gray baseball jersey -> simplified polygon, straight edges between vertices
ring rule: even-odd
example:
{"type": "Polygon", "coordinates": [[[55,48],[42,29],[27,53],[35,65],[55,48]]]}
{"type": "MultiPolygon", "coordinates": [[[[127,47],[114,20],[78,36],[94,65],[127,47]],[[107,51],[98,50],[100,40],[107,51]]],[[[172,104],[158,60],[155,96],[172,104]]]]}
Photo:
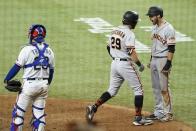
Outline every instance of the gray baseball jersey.
{"type": "Polygon", "coordinates": [[[167,59],[168,51],[168,45],[174,45],[175,43],[175,31],[171,24],[170,24],[167,22],[165,22],[162,26],[158,27],[157,25],[154,26],[152,30],[152,36],[151,38],[153,43],[152,46],[152,58],[150,68],[151,66],[151,72],[152,86],[155,99],[155,106],[154,113],[157,117],[161,119],[163,117],[167,114],[169,113],[170,115],[172,112],[172,101],[171,92],[169,88],[169,73],[167,74],[165,74],[161,72],[166,63],[167,59]]]}
{"type": "Polygon", "coordinates": [[[133,90],[135,95],[143,95],[143,91],[139,76],[134,64],[133,63],[130,58],[130,55],[128,55],[129,52],[127,48],[135,48],[135,37],[134,33],[130,30],[128,26],[124,25],[116,28],[111,32],[111,36],[109,37],[110,51],[111,55],[113,58],[113,60],[111,64],[110,83],[108,91],[111,95],[111,96],[115,96],[117,93],[121,85],[124,81],[125,79],[128,83],[129,87],[131,87],[133,90]]]}
{"type": "Polygon", "coordinates": [[[110,47],[111,50],[110,51],[111,55],[115,58],[121,58],[130,59],[130,55],[129,57],[127,47],[135,48],[135,36],[133,32],[128,28],[130,27],[123,25],[125,26],[120,26],[114,29],[111,33],[111,35],[109,39],[110,47]]]}
{"type": "Polygon", "coordinates": [[[168,45],[172,45],[175,44],[175,31],[172,25],[167,22],[166,22],[160,27],[159,28],[156,24],[152,29],[152,33],[151,38],[153,42],[152,49],[152,56],[159,57],[163,57],[167,56],[168,50],[168,45]]]}

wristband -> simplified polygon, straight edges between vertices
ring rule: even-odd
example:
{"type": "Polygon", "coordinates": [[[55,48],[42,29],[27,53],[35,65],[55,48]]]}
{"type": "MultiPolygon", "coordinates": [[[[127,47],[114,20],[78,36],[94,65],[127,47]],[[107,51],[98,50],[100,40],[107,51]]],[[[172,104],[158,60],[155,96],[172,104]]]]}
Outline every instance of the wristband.
{"type": "Polygon", "coordinates": [[[141,66],[141,62],[139,60],[135,62],[139,68],[141,66]]]}
{"type": "Polygon", "coordinates": [[[167,60],[166,64],[171,65],[171,60],[167,60]]]}

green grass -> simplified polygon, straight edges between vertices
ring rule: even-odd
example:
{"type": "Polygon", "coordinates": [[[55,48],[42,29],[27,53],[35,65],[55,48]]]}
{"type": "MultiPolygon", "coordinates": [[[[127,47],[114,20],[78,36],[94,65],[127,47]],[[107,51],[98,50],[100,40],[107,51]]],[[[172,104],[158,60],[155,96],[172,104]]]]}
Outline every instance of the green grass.
{"type": "MultiPolygon", "coordinates": [[[[135,1],[125,0],[121,1],[117,0],[68,0],[64,1],[58,0],[36,0],[32,1],[24,0],[17,0],[13,1],[9,0],[1,0],[0,9],[1,24],[0,29],[1,33],[0,38],[0,58],[1,62],[0,69],[0,78],[2,82],[5,75],[16,59],[21,46],[28,42],[27,35],[27,31],[29,26],[34,23],[40,23],[45,25],[47,29],[47,39],[46,39],[55,52],[56,64],[54,80],[51,86],[49,97],[59,97],[67,99],[82,99],[91,101],[95,101],[108,86],[109,81],[110,59],[105,48],[105,41],[107,40],[104,34],[92,34],[88,32],[89,26],[79,22],[75,22],[72,20],[82,17],[100,17],[112,24],[116,26],[121,23],[122,14],[127,10],[135,10],[139,12],[142,21],[137,25],[140,26],[151,25],[150,21],[145,15],[150,5],[161,5],[164,10],[165,18],[179,31],[186,34],[196,40],[195,31],[196,27],[195,23],[196,19],[195,12],[196,2],[193,0],[184,1],[180,0],[148,0],[139,0],[135,1]]],[[[173,94],[174,104],[174,112],[177,119],[185,122],[191,125],[196,129],[196,109],[195,111],[196,103],[194,100],[196,99],[196,68],[195,70],[196,60],[196,42],[185,42],[183,43],[177,43],[176,51],[173,63],[173,70],[171,74],[171,89],[173,94]]],[[[154,103],[151,86],[150,77],[150,73],[147,68],[141,75],[145,93],[144,110],[151,111],[154,103]]],[[[133,108],[133,92],[127,88],[127,83],[124,83],[117,96],[108,103],[113,104],[120,105],[133,108]]],[[[135,33],[137,38],[144,43],[150,45],[151,42],[149,38],[150,33],[143,32],[142,29],[136,28],[135,33]]],[[[149,53],[139,55],[143,63],[147,65],[149,58],[149,53]]],[[[0,88],[0,94],[9,94],[4,88],[0,88]]],[[[20,73],[17,78],[21,77],[22,73],[20,73]]]]}

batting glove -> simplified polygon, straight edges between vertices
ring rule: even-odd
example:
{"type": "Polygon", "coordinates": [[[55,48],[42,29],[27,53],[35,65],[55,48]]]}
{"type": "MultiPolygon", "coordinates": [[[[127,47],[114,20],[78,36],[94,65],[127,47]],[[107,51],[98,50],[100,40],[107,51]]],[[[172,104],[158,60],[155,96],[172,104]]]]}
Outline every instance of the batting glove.
{"type": "Polygon", "coordinates": [[[139,71],[142,72],[143,72],[145,68],[143,64],[142,63],[140,67],[139,65],[139,71]]]}
{"type": "Polygon", "coordinates": [[[167,60],[166,64],[165,65],[162,70],[163,73],[167,73],[170,72],[172,66],[171,61],[172,60],[167,60]]]}
{"type": "Polygon", "coordinates": [[[135,62],[139,68],[139,70],[141,73],[144,69],[145,68],[143,64],[141,64],[141,62],[139,60],[135,62]]]}

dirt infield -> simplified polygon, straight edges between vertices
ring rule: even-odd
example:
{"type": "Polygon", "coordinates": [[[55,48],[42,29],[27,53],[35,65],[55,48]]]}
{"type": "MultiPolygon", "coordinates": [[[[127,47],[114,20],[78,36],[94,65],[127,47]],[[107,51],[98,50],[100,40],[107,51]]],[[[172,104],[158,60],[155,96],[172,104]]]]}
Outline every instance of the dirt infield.
{"type": "MultiPolygon", "coordinates": [[[[133,110],[123,107],[107,105],[102,106],[96,114],[94,119],[94,123],[93,127],[88,125],[85,120],[85,107],[90,103],[88,102],[72,100],[62,100],[58,99],[48,98],[46,106],[46,115],[47,113],[46,120],[47,124],[46,127],[46,131],[72,131],[73,127],[87,128],[81,131],[117,131],[193,131],[193,129],[185,124],[181,122],[175,120],[170,122],[163,123],[159,122],[155,122],[153,125],[145,126],[141,126],[137,127],[132,125],[133,114],[133,110]],[[88,128],[90,128],[97,128],[93,130],[88,128]]],[[[9,131],[9,127],[11,119],[11,113],[13,105],[15,101],[16,96],[8,96],[0,95],[0,131],[9,131]]],[[[25,116],[24,131],[30,131],[31,129],[29,122],[31,118],[31,109],[29,108],[26,113],[25,116]]]]}

